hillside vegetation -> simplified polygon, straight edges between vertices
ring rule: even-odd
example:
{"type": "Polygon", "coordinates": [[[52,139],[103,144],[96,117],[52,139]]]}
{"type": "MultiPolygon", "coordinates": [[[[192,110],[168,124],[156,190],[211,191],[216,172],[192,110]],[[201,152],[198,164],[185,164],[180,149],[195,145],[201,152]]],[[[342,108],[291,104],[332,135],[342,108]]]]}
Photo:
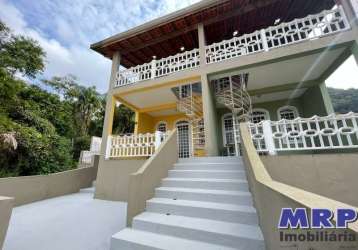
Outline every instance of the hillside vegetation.
{"type": "Polygon", "coordinates": [[[331,97],[335,112],[340,113],[347,113],[351,111],[356,112],[358,113],[358,88],[354,89],[343,90],[343,89],[328,88],[328,91],[331,97]]]}
{"type": "MultiPolygon", "coordinates": [[[[75,167],[81,150],[89,150],[90,136],[101,136],[105,109],[105,98],[96,91],[95,87],[83,87],[74,76],[58,77],[54,76],[50,79],[42,79],[41,75],[45,68],[46,54],[37,42],[26,37],[15,35],[0,20],[0,177],[45,174],[67,170],[75,167]]],[[[133,112],[120,105],[116,110],[114,132],[119,133],[130,132],[133,128],[133,112]]]]}

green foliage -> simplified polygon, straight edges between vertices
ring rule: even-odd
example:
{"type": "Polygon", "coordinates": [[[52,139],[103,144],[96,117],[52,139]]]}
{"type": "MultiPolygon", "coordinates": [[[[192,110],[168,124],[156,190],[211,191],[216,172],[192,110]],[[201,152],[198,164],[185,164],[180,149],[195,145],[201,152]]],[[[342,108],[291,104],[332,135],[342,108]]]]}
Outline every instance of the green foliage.
{"type": "Polygon", "coordinates": [[[0,135],[12,134],[17,143],[17,148],[0,146],[0,177],[7,176],[44,174],[61,171],[73,168],[74,162],[72,155],[72,147],[71,140],[68,136],[68,130],[72,133],[71,128],[68,124],[72,119],[68,110],[73,108],[66,103],[62,102],[58,96],[47,92],[35,86],[27,84],[23,81],[16,79],[14,74],[23,74],[24,76],[32,78],[43,70],[44,66],[44,52],[35,41],[21,36],[14,36],[4,24],[0,21],[0,135]]]}
{"type": "Polygon", "coordinates": [[[91,137],[89,136],[84,136],[80,137],[76,137],[73,144],[74,144],[73,148],[74,148],[73,154],[75,159],[78,159],[82,150],[89,150],[91,141],[91,137]]]}
{"type": "Polygon", "coordinates": [[[45,53],[36,41],[22,36],[18,36],[12,35],[9,29],[0,20],[0,67],[6,70],[12,77],[16,73],[20,73],[29,77],[34,78],[36,74],[42,72],[44,68],[44,61],[45,53]]]}
{"type": "MultiPolygon", "coordinates": [[[[27,79],[33,79],[44,70],[44,60],[45,54],[37,42],[25,37],[13,35],[6,25],[0,21],[0,177],[45,174],[67,170],[73,168],[78,160],[81,150],[89,150],[91,136],[101,136],[106,104],[105,98],[96,91],[95,87],[85,87],[80,85],[74,76],[54,77],[49,80],[43,80],[43,83],[57,93],[50,93],[37,86],[19,79],[15,76],[23,75],[27,79]]],[[[115,109],[114,126],[114,132],[118,134],[132,132],[134,127],[134,113],[122,105],[115,109]]]]}
{"type": "Polygon", "coordinates": [[[347,90],[331,88],[328,88],[328,91],[331,97],[335,112],[340,113],[347,113],[352,111],[354,112],[358,112],[358,89],[354,89],[352,88],[347,90]]]}
{"type": "Polygon", "coordinates": [[[89,129],[93,120],[98,120],[98,116],[100,116],[101,110],[103,107],[103,103],[102,96],[96,91],[95,87],[91,87],[87,88],[80,85],[74,76],[67,76],[65,77],[54,77],[50,80],[43,80],[43,83],[51,87],[60,94],[64,96],[65,100],[72,106],[73,125],[79,137],[87,135],[89,133],[89,129]]]}
{"type": "Polygon", "coordinates": [[[124,105],[120,105],[120,106],[115,108],[114,114],[113,129],[113,133],[116,134],[120,134],[133,133],[135,121],[134,120],[134,112],[125,106],[124,105]]]}

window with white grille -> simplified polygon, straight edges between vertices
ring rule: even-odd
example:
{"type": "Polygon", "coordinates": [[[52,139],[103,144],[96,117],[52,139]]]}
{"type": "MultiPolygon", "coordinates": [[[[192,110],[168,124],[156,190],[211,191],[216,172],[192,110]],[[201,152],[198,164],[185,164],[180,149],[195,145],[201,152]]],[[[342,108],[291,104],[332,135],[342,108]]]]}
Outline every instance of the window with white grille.
{"type": "Polygon", "coordinates": [[[190,155],[191,150],[190,145],[190,131],[189,122],[185,121],[181,121],[176,123],[178,140],[178,154],[179,158],[189,158],[191,154],[190,155]]]}
{"type": "Polygon", "coordinates": [[[223,124],[223,137],[224,145],[235,144],[234,135],[234,131],[232,114],[228,114],[224,115],[222,120],[223,124]]]}
{"type": "Polygon", "coordinates": [[[296,107],[290,106],[284,106],[286,107],[281,107],[278,111],[278,116],[280,120],[283,119],[289,120],[293,120],[298,117],[298,112],[296,107]]]}
{"type": "Polygon", "coordinates": [[[252,123],[258,123],[265,120],[269,120],[270,119],[269,114],[270,113],[266,110],[262,109],[254,109],[251,114],[251,116],[250,118],[252,123]]]}
{"type": "Polygon", "coordinates": [[[190,84],[188,85],[184,85],[179,87],[179,97],[182,98],[188,97],[191,96],[192,90],[192,85],[190,84]]]}
{"type": "Polygon", "coordinates": [[[160,122],[157,126],[157,131],[159,131],[165,133],[167,130],[167,124],[164,122],[160,122]]]}
{"type": "Polygon", "coordinates": [[[221,92],[222,91],[230,88],[230,81],[229,77],[225,77],[223,78],[222,78],[215,80],[214,81],[215,92],[216,94],[221,92]]]}

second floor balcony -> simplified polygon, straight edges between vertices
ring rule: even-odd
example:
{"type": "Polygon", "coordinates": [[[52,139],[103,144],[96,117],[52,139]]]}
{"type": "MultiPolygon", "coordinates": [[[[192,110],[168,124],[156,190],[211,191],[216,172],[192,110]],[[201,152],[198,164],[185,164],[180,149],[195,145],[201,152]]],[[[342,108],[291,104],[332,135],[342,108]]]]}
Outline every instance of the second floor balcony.
{"type": "Polygon", "coordinates": [[[276,25],[261,29],[249,34],[245,34],[238,36],[235,35],[230,39],[219,42],[206,45],[204,49],[197,48],[171,56],[159,59],[154,58],[151,62],[124,69],[118,70],[114,87],[121,87],[137,83],[143,81],[162,77],[176,72],[221,62],[230,59],[236,58],[240,61],[240,57],[256,53],[264,53],[276,49],[292,45],[298,43],[319,39],[323,37],[337,34],[346,31],[350,29],[350,25],[343,9],[339,4],[332,9],[322,11],[317,14],[309,15],[303,18],[298,18],[286,23],[281,23],[278,19],[276,25]],[[205,60],[200,60],[201,56],[205,56],[205,60]],[[199,51],[204,51],[202,55],[199,51]]]}

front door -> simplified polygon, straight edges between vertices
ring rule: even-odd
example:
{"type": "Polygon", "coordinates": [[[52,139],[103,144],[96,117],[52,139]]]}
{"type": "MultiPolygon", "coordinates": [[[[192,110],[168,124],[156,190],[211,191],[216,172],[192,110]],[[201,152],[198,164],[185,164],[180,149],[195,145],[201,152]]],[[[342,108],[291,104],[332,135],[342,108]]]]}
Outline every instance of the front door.
{"type": "Polygon", "coordinates": [[[190,135],[190,127],[189,122],[185,121],[179,121],[181,122],[177,122],[176,125],[178,136],[178,153],[179,158],[188,158],[191,156],[190,135]]]}

